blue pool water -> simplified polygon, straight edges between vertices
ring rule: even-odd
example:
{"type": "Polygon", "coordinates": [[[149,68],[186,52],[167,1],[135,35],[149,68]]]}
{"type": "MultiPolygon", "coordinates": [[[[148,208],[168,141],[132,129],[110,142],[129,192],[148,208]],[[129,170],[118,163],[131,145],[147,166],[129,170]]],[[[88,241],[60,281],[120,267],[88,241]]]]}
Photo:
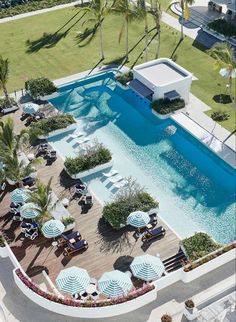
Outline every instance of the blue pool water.
{"type": "MultiPolygon", "coordinates": [[[[114,166],[123,177],[132,176],[154,196],[160,203],[160,215],[181,237],[185,237],[199,230],[207,232],[220,242],[228,242],[235,239],[235,183],[235,171],[180,127],[171,120],[160,120],[151,113],[148,102],[142,99],[130,90],[125,90],[116,84],[113,73],[109,72],[60,87],[61,95],[50,101],[56,108],[64,112],[73,114],[78,121],[78,127],[91,139],[96,139],[101,142],[111,150],[113,155],[114,166]],[[174,134],[170,134],[165,129],[171,125],[175,126],[178,130],[174,134]]],[[[101,201],[105,202],[111,199],[118,190],[100,173],[96,174],[85,178],[91,189],[101,201]]],[[[68,156],[73,156],[77,142],[68,138],[68,134],[56,136],[50,140],[52,144],[64,158],[68,156]]]]}

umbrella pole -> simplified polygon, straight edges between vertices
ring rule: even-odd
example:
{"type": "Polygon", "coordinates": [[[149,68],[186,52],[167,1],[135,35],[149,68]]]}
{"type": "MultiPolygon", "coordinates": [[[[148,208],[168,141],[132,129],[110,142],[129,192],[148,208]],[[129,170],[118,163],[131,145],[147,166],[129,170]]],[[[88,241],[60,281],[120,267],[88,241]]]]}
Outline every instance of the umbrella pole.
{"type": "Polygon", "coordinates": [[[53,240],[51,245],[54,247],[58,246],[58,241],[55,240],[55,237],[53,237],[53,240]]]}

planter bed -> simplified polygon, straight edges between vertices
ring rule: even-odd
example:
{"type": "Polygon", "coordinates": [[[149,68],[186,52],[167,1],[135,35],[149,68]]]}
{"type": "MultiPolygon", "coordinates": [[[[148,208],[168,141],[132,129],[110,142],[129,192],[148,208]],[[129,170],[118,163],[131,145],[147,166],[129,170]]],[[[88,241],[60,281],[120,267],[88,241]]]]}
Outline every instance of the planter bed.
{"type": "Polygon", "coordinates": [[[93,174],[97,172],[105,170],[112,167],[113,166],[113,162],[112,160],[108,162],[97,166],[91,169],[77,173],[78,174],[73,174],[71,175],[66,168],[64,168],[67,173],[71,178],[76,179],[82,178],[93,174]]]}
{"type": "Polygon", "coordinates": [[[67,127],[52,131],[47,134],[43,135],[41,135],[40,134],[39,139],[45,139],[53,137],[58,135],[64,133],[75,130],[77,127],[77,123],[74,123],[67,126],[67,127]]]}
{"type": "Polygon", "coordinates": [[[157,112],[153,109],[152,108],[152,113],[159,118],[164,120],[165,119],[169,118],[173,115],[186,112],[186,107],[183,108],[175,111],[174,111],[170,113],[165,114],[161,114],[157,112]]]}

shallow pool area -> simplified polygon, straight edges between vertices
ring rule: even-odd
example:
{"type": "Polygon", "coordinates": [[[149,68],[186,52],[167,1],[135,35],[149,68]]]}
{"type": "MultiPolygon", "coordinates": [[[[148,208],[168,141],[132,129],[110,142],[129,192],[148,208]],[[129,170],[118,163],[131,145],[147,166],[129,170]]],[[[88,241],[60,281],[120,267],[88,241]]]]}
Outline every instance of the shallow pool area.
{"type": "MultiPolygon", "coordinates": [[[[78,129],[84,133],[91,141],[96,140],[102,143],[112,151],[114,166],[122,177],[132,176],[150,193],[159,201],[160,205],[159,215],[182,237],[188,236],[196,231],[205,231],[218,241],[225,243],[235,239],[236,224],[235,219],[235,191],[236,187],[235,176],[235,170],[220,159],[170,119],[162,121],[152,114],[148,103],[130,90],[122,88],[116,83],[113,72],[108,72],[59,87],[60,89],[60,96],[51,100],[52,104],[61,111],[73,114],[78,123],[78,129]]],[[[89,184],[90,188],[103,203],[110,200],[118,190],[101,172],[83,179],[89,184]]],[[[49,141],[63,158],[75,155],[75,150],[78,146],[76,139],[72,139],[68,133],[53,137],[49,141]]]]}

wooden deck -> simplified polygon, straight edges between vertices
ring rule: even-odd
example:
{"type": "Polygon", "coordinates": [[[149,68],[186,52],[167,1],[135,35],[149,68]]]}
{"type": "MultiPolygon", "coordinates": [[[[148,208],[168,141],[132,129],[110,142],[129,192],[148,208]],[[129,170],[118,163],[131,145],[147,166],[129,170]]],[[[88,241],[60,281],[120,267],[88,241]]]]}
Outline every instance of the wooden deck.
{"type": "MultiPolygon", "coordinates": [[[[144,246],[139,238],[137,242],[133,236],[134,231],[128,231],[125,229],[117,232],[112,230],[102,219],[102,206],[96,199],[92,208],[86,213],[81,213],[81,208],[76,200],[71,201],[68,209],[71,214],[76,220],[76,225],[75,229],[80,231],[82,237],[88,241],[89,247],[86,251],[67,257],[63,257],[63,249],[51,246],[52,241],[40,236],[33,241],[26,239],[20,231],[18,222],[12,221],[12,217],[9,213],[10,195],[7,193],[0,198],[0,228],[10,243],[11,248],[19,261],[29,276],[37,276],[44,268],[49,274],[50,278],[54,281],[61,269],[72,266],[78,266],[87,269],[91,277],[99,278],[103,272],[115,269],[127,270],[130,262],[135,256],[147,253],[154,255],[159,254],[163,260],[175,254],[179,248],[179,240],[175,233],[171,230],[159,219],[157,224],[165,227],[167,232],[164,238],[152,242],[144,246]]],[[[41,165],[38,171],[38,178],[46,184],[51,176],[53,177],[52,186],[53,190],[59,198],[71,196],[70,188],[75,183],[67,176],[63,170],[63,160],[59,158],[51,165],[41,165]]],[[[24,124],[19,119],[20,112],[18,110],[14,117],[18,131],[24,124]]]]}

